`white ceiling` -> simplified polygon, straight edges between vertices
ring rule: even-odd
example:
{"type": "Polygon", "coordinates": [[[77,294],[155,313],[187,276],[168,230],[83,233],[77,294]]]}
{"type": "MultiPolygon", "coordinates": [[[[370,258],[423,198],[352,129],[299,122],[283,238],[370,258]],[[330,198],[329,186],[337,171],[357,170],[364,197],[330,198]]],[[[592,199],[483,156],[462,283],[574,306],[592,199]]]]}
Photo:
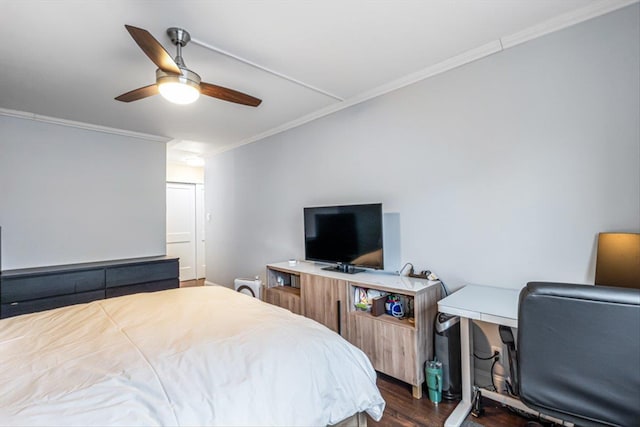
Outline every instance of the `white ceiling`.
{"type": "Polygon", "coordinates": [[[415,81],[443,68],[442,64],[455,64],[499,50],[505,45],[618,8],[636,0],[309,0],[305,1],[263,0],[173,1],[131,0],[0,0],[0,107],[6,113],[23,112],[164,137],[174,149],[198,152],[217,151],[258,139],[294,125],[415,81]],[[157,96],[126,104],[114,100],[114,96],[154,82],[155,67],[124,29],[124,23],[147,29],[173,55],[175,51],[166,34],[167,27],[178,26],[190,31],[193,41],[182,50],[186,65],[207,82],[229,87],[264,100],[257,109],[205,97],[188,106],[174,105],[157,96]],[[204,46],[214,47],[259,66],[253,66],[204,46]]]}

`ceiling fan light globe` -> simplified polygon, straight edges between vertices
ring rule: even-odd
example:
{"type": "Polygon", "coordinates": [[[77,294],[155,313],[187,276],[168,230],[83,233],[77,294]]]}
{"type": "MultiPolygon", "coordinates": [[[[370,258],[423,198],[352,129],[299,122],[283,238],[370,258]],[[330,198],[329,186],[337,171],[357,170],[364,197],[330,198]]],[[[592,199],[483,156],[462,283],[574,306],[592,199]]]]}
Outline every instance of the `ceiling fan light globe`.
{"type": "Polygon", "coordinates": [[[194,86],[180,82],[164,82],[158,85],[159,91],[164,98],[173,103],[183,105],[190,104],[196,101],[200,95],[200,91],[194,86]]]}
{"type": "Polygon", "coordinates": [[[173,103],[183,105],[195,102],[200,97],[200,77],[195,73],[185,68],[181,68],[182,74],[175,74],[167,73],[159,69],[156,72],[156,82],[159,92],[164,98],[173,103]]]}

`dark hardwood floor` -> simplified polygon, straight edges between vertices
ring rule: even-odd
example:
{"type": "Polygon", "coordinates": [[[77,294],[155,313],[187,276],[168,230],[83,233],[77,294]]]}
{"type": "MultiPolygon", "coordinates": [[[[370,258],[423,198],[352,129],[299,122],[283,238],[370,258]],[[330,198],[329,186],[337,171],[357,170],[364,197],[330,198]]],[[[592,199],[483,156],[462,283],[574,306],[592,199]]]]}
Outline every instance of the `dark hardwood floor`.
{"type": "MultiPolygon", "coordinates": [[[[386,407],[382,419],[378,422],[368,417],[368,426],[383,427],[419,426],[432,427],[440,427],[444,425],[446,419],[457,405],[457,401],[452,402],[444,400],[436,406],[429,399],[425,389],[422,399],[414,399],[409,385],[382,374],[378,373],[377,384],[386,403],[386,407]]],[[[487,427],[525,427],[529,420],[514,413],[500,404],[487,399],[483,400],[484,415],[477,418],[470,415],[466,419],[487,427]]]]}
{"type": "Polygon", "coordinates": [[[180,287],[189,287],[200,286],[204,286],[205,279],[203,278],[201,279],[197,279],[193,280],[185,281],[180,282],[180,287]]]}

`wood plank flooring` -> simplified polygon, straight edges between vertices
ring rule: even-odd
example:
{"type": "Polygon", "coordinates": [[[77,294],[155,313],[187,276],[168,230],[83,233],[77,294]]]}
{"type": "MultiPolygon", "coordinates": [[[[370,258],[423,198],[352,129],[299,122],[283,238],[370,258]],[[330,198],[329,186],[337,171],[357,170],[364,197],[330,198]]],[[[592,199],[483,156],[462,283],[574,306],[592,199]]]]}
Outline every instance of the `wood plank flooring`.
{"type": "MultiPolygon", "coordinates": [[[[441,427],[458,402],[456,401],[451,402],[444,400],[436,406],[428,398],[426,389],[423,393],[423,398],[418,400],[412,398],[411,386],[380,373],[378,373],[377,384],[386,403],[385,411],[381,420],[377,422],[367,416],[368,427],[441,427]]],[[[483,405],[485,412],[483,416],[477,418],[470,415],[466,419],[487,427],[526,427],[529,420],[512,412],[498,403],[485,398],[483,405]]]]}
{"type": "Polygon", "coordinates": [[[200,286],[204,286],[204,283],[205,279],[203,278],[201,279],[200,279],[185,281],[180,282],[180,287],[189,287],[200,286]]]}

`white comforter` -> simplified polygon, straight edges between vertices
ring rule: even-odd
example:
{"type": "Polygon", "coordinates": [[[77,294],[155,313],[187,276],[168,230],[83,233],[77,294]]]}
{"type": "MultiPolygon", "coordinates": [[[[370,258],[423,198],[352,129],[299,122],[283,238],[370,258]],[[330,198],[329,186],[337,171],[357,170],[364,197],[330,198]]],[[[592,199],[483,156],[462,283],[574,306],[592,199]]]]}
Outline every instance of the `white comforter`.
{"type": "Polygon", "coordinates": [[[315,425],[333,424],[358,412],[366,411],[376,420],[380,419],[385,404],[375,384],[376,374],[365,355],[338,335],[316,322],[219,286],[207,286],[120,297],[0,320],[0,425],[186,425],[315,425]]]}

